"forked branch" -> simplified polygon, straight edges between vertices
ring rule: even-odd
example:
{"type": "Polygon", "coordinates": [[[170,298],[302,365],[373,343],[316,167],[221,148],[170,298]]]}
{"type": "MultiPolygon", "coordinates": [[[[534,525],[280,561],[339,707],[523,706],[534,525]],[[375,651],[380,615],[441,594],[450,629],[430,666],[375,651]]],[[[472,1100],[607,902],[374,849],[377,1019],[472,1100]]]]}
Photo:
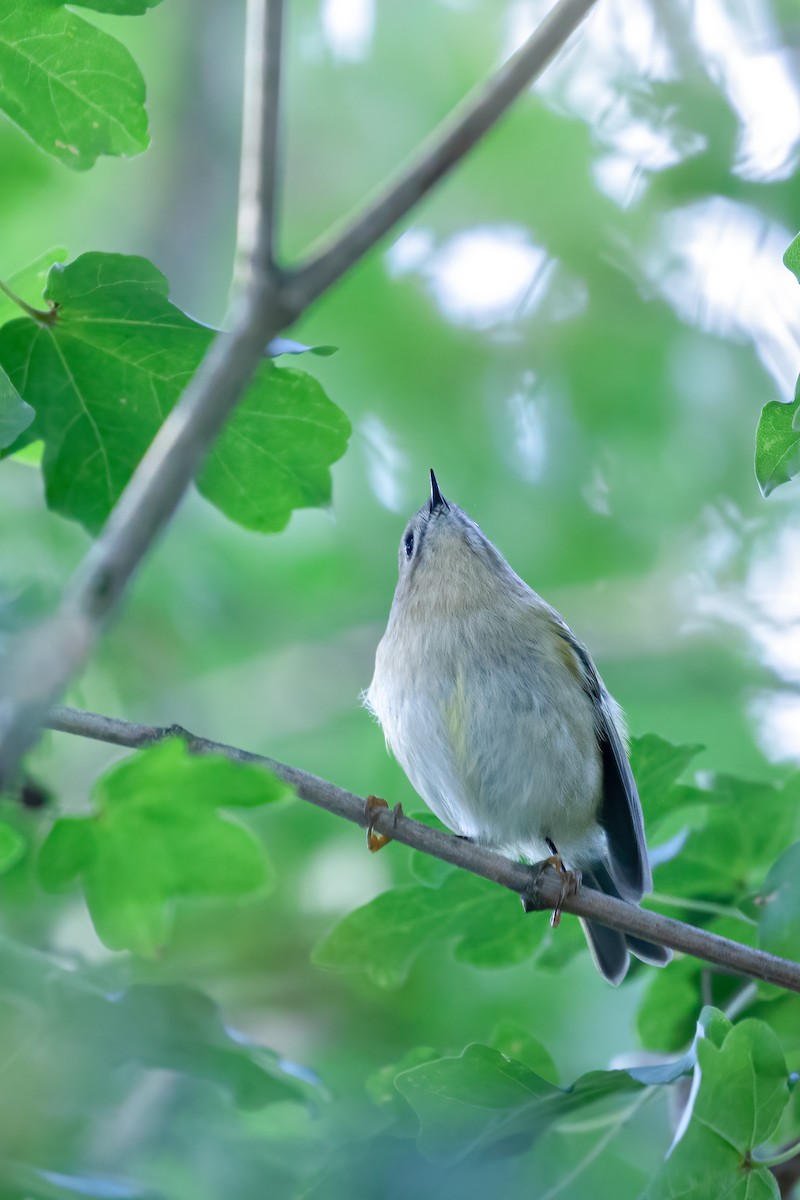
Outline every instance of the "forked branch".
{"type": "Polygon", "coordinates": [[[283,0],[247,0],[248,47],[245,77],[243,136],[236,273],[242,287],[233,309],[232,332],[217,337],[200,367],[160,429],[98,537],[67,588],[55,616],[20,641],[6,657],[0,700],[0,781],[13,777],[21,756],[33,743],[50,707],[81,668],[134,573],[179,504],[208,451],[243,394],[261,358],[263,349],[400,221],[501,117],[515,98],[536,79],[587,14],[596,0],[558,0],[545,20],[487,85],[466,101],[426,142],[415,159],[354,221],[297,269],[281,273],[274,264],[274,233],[277,186],[278,106],[283,0]]]}

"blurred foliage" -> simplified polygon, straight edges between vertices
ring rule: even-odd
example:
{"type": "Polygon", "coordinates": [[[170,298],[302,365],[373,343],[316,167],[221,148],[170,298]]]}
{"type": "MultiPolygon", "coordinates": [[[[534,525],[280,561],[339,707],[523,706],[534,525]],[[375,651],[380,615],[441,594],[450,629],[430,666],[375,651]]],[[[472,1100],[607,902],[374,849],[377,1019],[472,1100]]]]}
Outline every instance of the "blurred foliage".
{"type": "Polygon", "coordinates": [[[61,890],[80,874],[94,926],[106,946],[152,956],[162,949],[170,931],[169,905],[179,897],[209,898],[245,895],[266,887],[270,876],[261,842],[248,830],[218,813],[218,807],[249,807],[269,803],[286,794],[286,786],[256,766],[235,765],[223,757],[192,757],[182,743],[174,741],[152,748],[110,770],[98,780],[93,792],[93,816],[85,818],[61,818],[54,823],[42,848],[38,863],[40,880],[48,890],[61,890]]]}
{"type": "MultiPolygon", "coordinates": [[[[427,467],[587,642],[637,735],[631,748],[654,859],[653,908],[779,953],[797,955],[800,722],[800,592],[797,482],[761,498],[795,473],[800,291],[780,260],[799,225],[797,16],[793,5],[763,0],[743,8],[602,0],[569,50],[398,232],[317,304],[274,354],[340,346],[309,373],[267,363],[197,483],[165,535],[70,700],[87,708],[200,733],[295,763],[353,790],[415,802],[358,701],[389,606],[404,518],[422,502],[427,467]]],[[[514,897],[397,845],[370,857],[359,833],[301,802],[282,803],[269,776],[229,762],[189,759],[177,742],[120,758],[115,748],[48,734],[0,809],[0,1194],[15,1197],[315,1198],[502,1197],[775,1196],[777,1183],[760,1161],[799,1135],[800,998],[678,959],[662,972],[635,964],[622,989],[609,989],[593,969],[576,920],[523,914],[514,897]]],[[[244,6],[204,0],[96,0],[88,20],[55,3],[28,0],[0,18],[4,167],[0,277],[37,315],[0,296],[0,490],[4,552],[0,608],[2,638],[46,614],[224,317],[234,233],[244,6]]],[[[288,6],[283,250],[290,260],[363,199],[522,37],[548,6],[540,1],[378,4],[365,0],[297,0],[288,6]]]]}

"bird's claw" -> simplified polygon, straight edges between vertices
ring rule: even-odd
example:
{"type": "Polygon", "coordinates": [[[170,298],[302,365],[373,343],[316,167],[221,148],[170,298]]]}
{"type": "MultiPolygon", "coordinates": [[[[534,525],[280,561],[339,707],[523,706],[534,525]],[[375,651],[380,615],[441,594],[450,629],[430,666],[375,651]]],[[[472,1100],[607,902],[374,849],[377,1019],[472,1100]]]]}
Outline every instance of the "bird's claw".
{"type": "MultiPolygon", "coordinates": [[[[392,840],[392,836],[374,832],[375,822],[380,811],[389,807],[388,803],[384,799],[370,794],[365,802],[366,837],[368,850],[373,853],[381,849],[392,840]]],[[[396,825],[397,817],[403,815],[401,803],[397,803],[393,811],[394,824],[396,825]]]]}
{"type": "Polygon", "coordinates": [[[552,928],[557,928],[560,923],[564,901],[577,893],[581,883],[581,872],[566,869],[559,854],[555,853],[543,861],[542,868],[552,867],[558,875],[561,887],[559,897],[551,915],[550,923],[552,928]]]}

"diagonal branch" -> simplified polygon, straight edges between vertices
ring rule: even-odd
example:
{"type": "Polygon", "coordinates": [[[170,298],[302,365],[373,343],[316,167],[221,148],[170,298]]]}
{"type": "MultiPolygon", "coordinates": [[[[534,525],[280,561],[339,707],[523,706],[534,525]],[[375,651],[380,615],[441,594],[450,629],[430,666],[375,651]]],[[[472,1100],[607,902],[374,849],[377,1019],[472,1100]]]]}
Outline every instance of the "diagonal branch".
{"type": "Polygon", "coordinates": [[[263,347],[287,326],[389,230],[473,147],[476,141],[496,123],[519,93],[537,77],[579,24],[596,0],[558,0],[548,17],[486,87],[465,105],[429,139],[413,164],[332,243],[292,274],[276,271],[273,250],[282,0],[248,0],[248,35],[260,34],[260,49],[249,50],[244,93],[244,132],[240,198],[239,247],[250,265],[237,264],[244,286],[235,306],[231,334],[219,335],[146,453],[96,541],[69,584],[54,618],[17,643],[6,659],[0,699],[0,782],[13,776],[22,754],[33,743],[50,707],[83,664],[134,573],[176,509],[216,437],[243,394],[261,358],[263,347]]]}
{"type": "MultiPolygon", "coordinates": [[[[595,920],[611,928],[698,957],[729,972],[773,983],[794,992],[800,992],[800,965],[581,886],[575,895],[562,899],[560,883],[554,873],[540,864],[531,866],[506,859],[499,854],[387,810],[378,810],[373,823],[377,832],[519,893],[540,909],[553,909],[559,902],[564,911],[595,920]]],[[[172,736],[182,737],[193,753],[220,753],[232,761],[265,766],[293,787],[300,798],[366,828],[365,800],[323,779],[263,756],[195,736],[178,726],[162,727],[148,726],[59,705],[51,711],[47,724],[50,729],[140,750],[172,736]]]]}
{"type": "Polygon", "coordinates": [[[534,32],[493,76],[464,100],[422,145],[417,153],[395,178],[389,182],[344,229],[326,242],[294,273],[292,292],[303,307],[329,287],[403,218],[455,164],[460,161],[498,120],[522,91],[539,76],[591,9],[596,0],[559,0],[534,32]]]}

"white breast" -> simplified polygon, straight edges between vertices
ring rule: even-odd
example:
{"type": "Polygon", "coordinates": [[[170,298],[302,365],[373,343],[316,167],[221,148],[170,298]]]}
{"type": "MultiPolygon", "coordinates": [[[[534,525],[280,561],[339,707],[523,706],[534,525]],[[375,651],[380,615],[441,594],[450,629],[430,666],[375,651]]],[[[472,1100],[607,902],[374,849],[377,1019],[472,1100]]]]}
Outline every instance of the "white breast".
{"type": "Polygon", "coordinates": [[[600,798],[601,770],[592,702],[554,643],[549,627],[531,619],[530,613],[478,613],[437,625],[435,616],[427,623],[424,637],[408,639],[396,625],[388,630],[377,651],[375,675],[366,698],[382,725],[388,744],[426,805],[452,830],[509,854],[534,860],[548,855],[546,839],[551,839],[569,865],[579,865],[595,855],[604,838],[595,820],[600,798]],[[514,634],[509,638],[508,621],[514,622],[514,634]]]}

